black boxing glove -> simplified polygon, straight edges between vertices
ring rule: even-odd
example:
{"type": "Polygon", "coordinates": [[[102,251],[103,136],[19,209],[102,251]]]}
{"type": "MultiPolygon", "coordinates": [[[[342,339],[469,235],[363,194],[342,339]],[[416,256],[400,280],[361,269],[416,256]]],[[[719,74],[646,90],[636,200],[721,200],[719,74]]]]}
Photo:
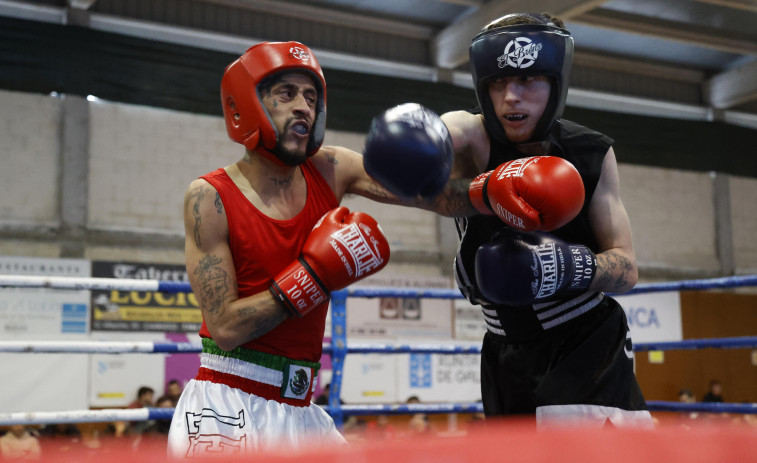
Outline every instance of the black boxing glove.
{"type": "Polygon", "coordinates": [[[583,245],[568,243],[554,236],[541,232],[527,233],[508,228],[496,234],[490,242],[481,245],[476,253],[475,260],[476,278],[480,292],[493,303],[515,306],[527,305],[551,299],[558,295],[574,292],[579,293],[587,290],[593,279],[596,272],[596,258],[593,252],[583,245]]]}
{"type": "Polygon", "coordinates": [[[447,127],[436,113],[417,103],[407,103],[390,109],[373,118],[363,151],[363,160],[365,171],[389,191],[401,198],[412,198],[419,195],[424,198],[431,198],[439,194],[447,183],[451,172],[454,156],[451,138],[447,127]]]}

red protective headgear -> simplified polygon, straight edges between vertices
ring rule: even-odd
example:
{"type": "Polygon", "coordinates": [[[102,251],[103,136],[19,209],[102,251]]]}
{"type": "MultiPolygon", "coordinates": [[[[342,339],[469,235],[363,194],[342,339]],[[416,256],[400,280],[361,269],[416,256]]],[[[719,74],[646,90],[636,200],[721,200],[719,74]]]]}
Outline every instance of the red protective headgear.
{"type": "Polygon", "coordinates": [[[314,80],[318,96],[315,119],[312,126],[307,148],[307,155],[311,156],[317,152],[323,142],[326,118],[326,85],[322,70],[310,49],[300,42],[263,42],[248,49],[242,56],[227,67],[221,82],[221,95],[224,116],[229,137],[234,141],[242,144],[249,150],[258,152],[274,162],[284,165],[273,152],[279,142],[279,136],[270,116],[261,101],[258,86],[265,78],[281,72],[294,71],[303,71],[314,80]]]}

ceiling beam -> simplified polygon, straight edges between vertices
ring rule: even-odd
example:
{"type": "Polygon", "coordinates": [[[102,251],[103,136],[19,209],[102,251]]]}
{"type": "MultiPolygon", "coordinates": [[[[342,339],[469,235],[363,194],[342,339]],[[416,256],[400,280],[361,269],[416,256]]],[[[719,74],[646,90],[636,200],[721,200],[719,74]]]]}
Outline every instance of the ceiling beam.
{"type": "Polygon", "coordinates": [[[255,11],[268,14],[328,24],[351,27],[357,29],[384,33],[418,39],[428,40],[433,37],[434,32],[431,27],[411,23],[379,18],[368,13],[363,14],[341,11],[337,9],[320,7],[299,3],[291,3],[286,1],[272,0],[204,0],[204,2],[240,9],[255,11]]]}
{"type": "Polygon", "coordinates": [[[640,115],[647,117],[662,117],[692,120],[707,120],[711,117],[707,107],[662,101],[654,99],[628,96],[602,92],[592,91],[571,87],[568,92],[566,105],[589,109],[640,115]]]}
{"type": "Polygon", "coordinates": [[[509,13],[525,11],[532,12],[548,11],[559,16],[566,21],[575,16],[590,10],[606,2],[606,0],[491,0],[473,13],[452,24],[440,32],[433,40],[432,45],[434,55],[433,60],[436,66],[445,69],[452,69],[468,62],[468,48],[473,37],[487,24],[497,18],[509,13]]]}
{"type": "MultiPolygon", "coordinates": [[[[157,23],[123,18],[101,14],[91,14],[89,27],[93,29],[156,41],[241,55],[251,46],[265,39],[231,35],[157,23]]],[[[435,82],[438,78],[436,69],[431,67],[371,58],[322,49],[312,48],[320,65],[325,68],[353,71],[359,71],[363,73],[435,82]]]]}
{"type": "Polygon", "coordinates": [[[90,8],[93,4],[97,2],[97,0],[66,0],[69,7],[76,9],[86,10],[90,8]]]}
{"type": "Polygon", "coordinates": [[[4,0],[0,0],[0,16],[5,16],[28,20],[60,24],[64,23],[65,19],[64,11],[62,8],[42,5],[33,5],[26,3],[16,1],[4,0]]]}
{"type": "Polygon", "coordinates": [[[634,58],[627,58],[588,51],[581,49],[577,49],[574,58],[574,67],[578,66],[586,68],[597,69],[615,72],[669,80],[687,83],[702,84],[705,80],[705,73],[699,70],[684,68],[680,66],[657,63],[646,63],[634,58]]]}
{"type": "Polygon", "coordinates": [[[439,2],[459,5],[466,6],[479,7],[483,5],[485,0],[438,0],[439,2]]]}
{"type": "Polygon", "coordinates": [[[750,62],[739,67],[716,75],[706,82],[704,87],[705,95],[709,105],[717,109],[726,109],[750,101],[757,99],[757,59],[750,62]]]}
{"type": "Polygon", "coordinates": [[[571,22],[588,26],[612,30],[618,30],[629,33],[654,37],[679,42],[704,48],[713,49],[738,54],[757,54],[757,42],[745,39],[728,34],[726,29],[708,32],[703,27],[656,19],[650,17],[607,10],[598,9],[573,18],[571,22]]]}
{"type": "Polygon", "coordinates": [[[727,8],[743,10],[746,11],[757,12],[757,3],[753,0],[694,0],[701,3],[705,3],[727,8]]]}

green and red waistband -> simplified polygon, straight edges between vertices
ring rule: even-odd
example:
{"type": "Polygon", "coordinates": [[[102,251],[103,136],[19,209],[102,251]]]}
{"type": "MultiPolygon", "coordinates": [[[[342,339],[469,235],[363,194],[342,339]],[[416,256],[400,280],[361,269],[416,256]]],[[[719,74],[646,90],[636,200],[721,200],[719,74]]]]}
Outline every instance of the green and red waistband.
{"type": "Polygon", "coordinates": [[[321,363],[293,360],[285,357],[238,347],[230,351],[225,351],[219,348],[211,338],[202,338],[201,366],[195,380],[208,381],[226,385],[263,398],[295,406],[309,406],[312,398],[315,380],[321,363]]]}

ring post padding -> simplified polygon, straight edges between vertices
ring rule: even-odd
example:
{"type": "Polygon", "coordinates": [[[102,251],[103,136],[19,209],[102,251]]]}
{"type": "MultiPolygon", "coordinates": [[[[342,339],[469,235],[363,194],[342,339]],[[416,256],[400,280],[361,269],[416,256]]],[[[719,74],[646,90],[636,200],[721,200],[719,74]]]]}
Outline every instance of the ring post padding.
{"type": "Polygon", "coordinates": [[[347,353],[346,326],[346,302],[348,295],[347,291],[342,290],[332,292],[331,315],[332,320],[331,349],[332,376],[329,394],[329,412],[337,428],[343,429],[343,416],[341,405],[341,390],[343,375],[345,358],[347,353]]]}

